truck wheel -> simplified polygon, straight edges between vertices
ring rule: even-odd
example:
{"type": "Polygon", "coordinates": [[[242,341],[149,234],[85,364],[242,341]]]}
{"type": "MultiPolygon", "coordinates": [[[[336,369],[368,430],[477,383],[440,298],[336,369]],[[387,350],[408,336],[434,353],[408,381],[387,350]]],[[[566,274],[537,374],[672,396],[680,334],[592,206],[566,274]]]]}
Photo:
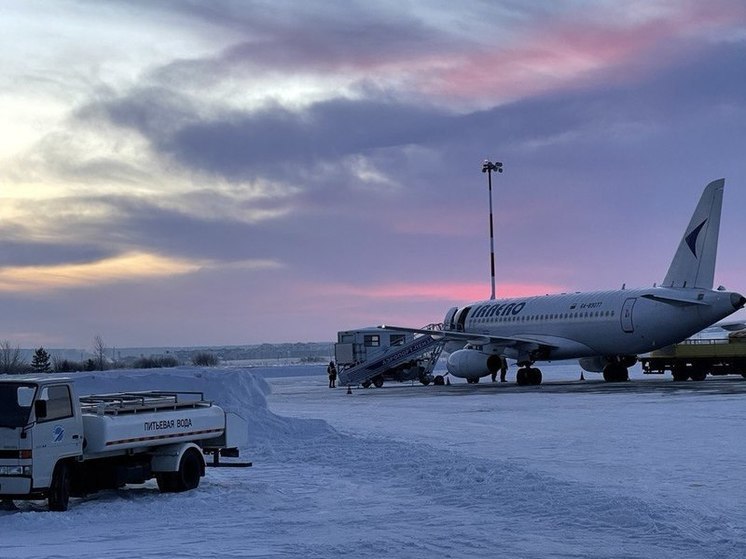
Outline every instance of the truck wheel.
{"type": "Polygon", "coordinates": [[[165,472],[156,474],[156,479],[158,487],[161,493],[168,493],[175,492],[175,473],[171,472],[165,472]]]}
{"type": "Polygon", "coordinates": [[[203,469],[202,459],[198,452],[194,449],[190,449],[185,452],[180,461],[178,471],[174,472],[162,472],[156,475],[156,479],[160,492],[165,493],[182,492],[196,488],[199,484],[203,469]]]}
{"type": "Polygon", "coordinates": [[[68,510],[71,483],[69,466],[63,462],[59,462],[55,467],[48,496],[48,505],[50,511],[64,511],[68,510]]]}
{"type": "Polygon", "coordinates": [[[671,373],[674,381],[679,382],[685,381],[690,378],[690,374],[685,367],[680,366],[676,366],[671,369],[671,373]]]}
{"type": "Polygon", "coordinates": [[[175,488],[176,493],[189,490],[196,488],[199,484],[202,471],[202,462],[201,458],[194,449],[189,449],[182,457],[178,471],[175,475],[176,479],[175,488]]]}

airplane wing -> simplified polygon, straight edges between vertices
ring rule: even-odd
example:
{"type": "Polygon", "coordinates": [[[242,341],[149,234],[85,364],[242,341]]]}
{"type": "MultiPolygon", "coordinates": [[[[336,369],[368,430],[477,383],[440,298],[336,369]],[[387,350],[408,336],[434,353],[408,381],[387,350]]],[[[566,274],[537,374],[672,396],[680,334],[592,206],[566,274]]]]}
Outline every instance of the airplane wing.
{"type": "Polygon", "coordinates": [[[720,328],[727,331],[732,332],[741,330],[746,328],[746,322],[742,321],[732,322],[717,323],[703,331],[714,331],[720,328]]]}
{"type": "Polygon", "coordinates": [[[498,344],[508,347],[524,344],[531,344],[544,347],[548,349],[556,349],[560,347],[555,340],[541,336],[493,336],[485,333],[471,332],[461,332],[449,330],[431,330],[403,327],[384,325],[378,327],[382,329],[410,332],[418,334],[429,335],[437,339],[460,341],[474,345],[498,344]]]}
{"type": "Polygon", "coordinates": [[[723,330],[727,330],[729,332],[737,332],[746,328],[746,322],[724,322],[720,324],[715,324],[715,326],[720,326],[723,330]]]}

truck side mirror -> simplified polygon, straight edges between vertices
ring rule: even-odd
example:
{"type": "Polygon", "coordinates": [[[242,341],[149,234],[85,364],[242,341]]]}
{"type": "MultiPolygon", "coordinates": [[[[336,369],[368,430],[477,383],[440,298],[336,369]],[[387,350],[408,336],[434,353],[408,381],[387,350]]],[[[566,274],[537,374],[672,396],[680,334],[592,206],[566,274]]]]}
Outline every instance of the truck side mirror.
{"type": "Polygon", "coordinates": [[[47,400],[36,400],[34,403],[34,408],[37,421],[38,420],[43,419],[47,417],[47,400]]]}

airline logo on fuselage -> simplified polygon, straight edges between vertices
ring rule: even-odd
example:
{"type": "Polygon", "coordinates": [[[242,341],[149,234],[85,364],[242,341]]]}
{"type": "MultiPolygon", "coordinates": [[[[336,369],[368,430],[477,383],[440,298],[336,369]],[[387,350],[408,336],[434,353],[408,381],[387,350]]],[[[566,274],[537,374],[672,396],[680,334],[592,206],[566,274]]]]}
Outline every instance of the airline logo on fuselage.
{"type": "Polygon", "coordinates": [[[519,302],[517,303],[510,303],[486,305],[486,306],[478,308],[473,317],[474,318],[497,316],[518,315],[525,308],[526,302],[519,302]]]}

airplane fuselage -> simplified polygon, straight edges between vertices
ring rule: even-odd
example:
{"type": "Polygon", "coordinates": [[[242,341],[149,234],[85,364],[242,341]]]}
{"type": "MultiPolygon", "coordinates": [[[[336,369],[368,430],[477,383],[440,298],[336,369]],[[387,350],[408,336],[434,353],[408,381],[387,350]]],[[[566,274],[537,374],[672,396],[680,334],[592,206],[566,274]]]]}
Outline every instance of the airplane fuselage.
{"type": "MultiPolygon", "coordinates": [[[[543,353],[535,355],[536,360],[556,360],[620,354],[635,355],[651,351],[682,340],[734,312],[740,303],[740,294],[704,289],[657,288],[574,293],[481,301],[459,310],[446,328],[469,333],[524,339],[528,345],[532,341],[544,347],[543,353]]],[[[505,347],[500,350],[508,357],[519,359],[520,348],[505,347]]]]}

